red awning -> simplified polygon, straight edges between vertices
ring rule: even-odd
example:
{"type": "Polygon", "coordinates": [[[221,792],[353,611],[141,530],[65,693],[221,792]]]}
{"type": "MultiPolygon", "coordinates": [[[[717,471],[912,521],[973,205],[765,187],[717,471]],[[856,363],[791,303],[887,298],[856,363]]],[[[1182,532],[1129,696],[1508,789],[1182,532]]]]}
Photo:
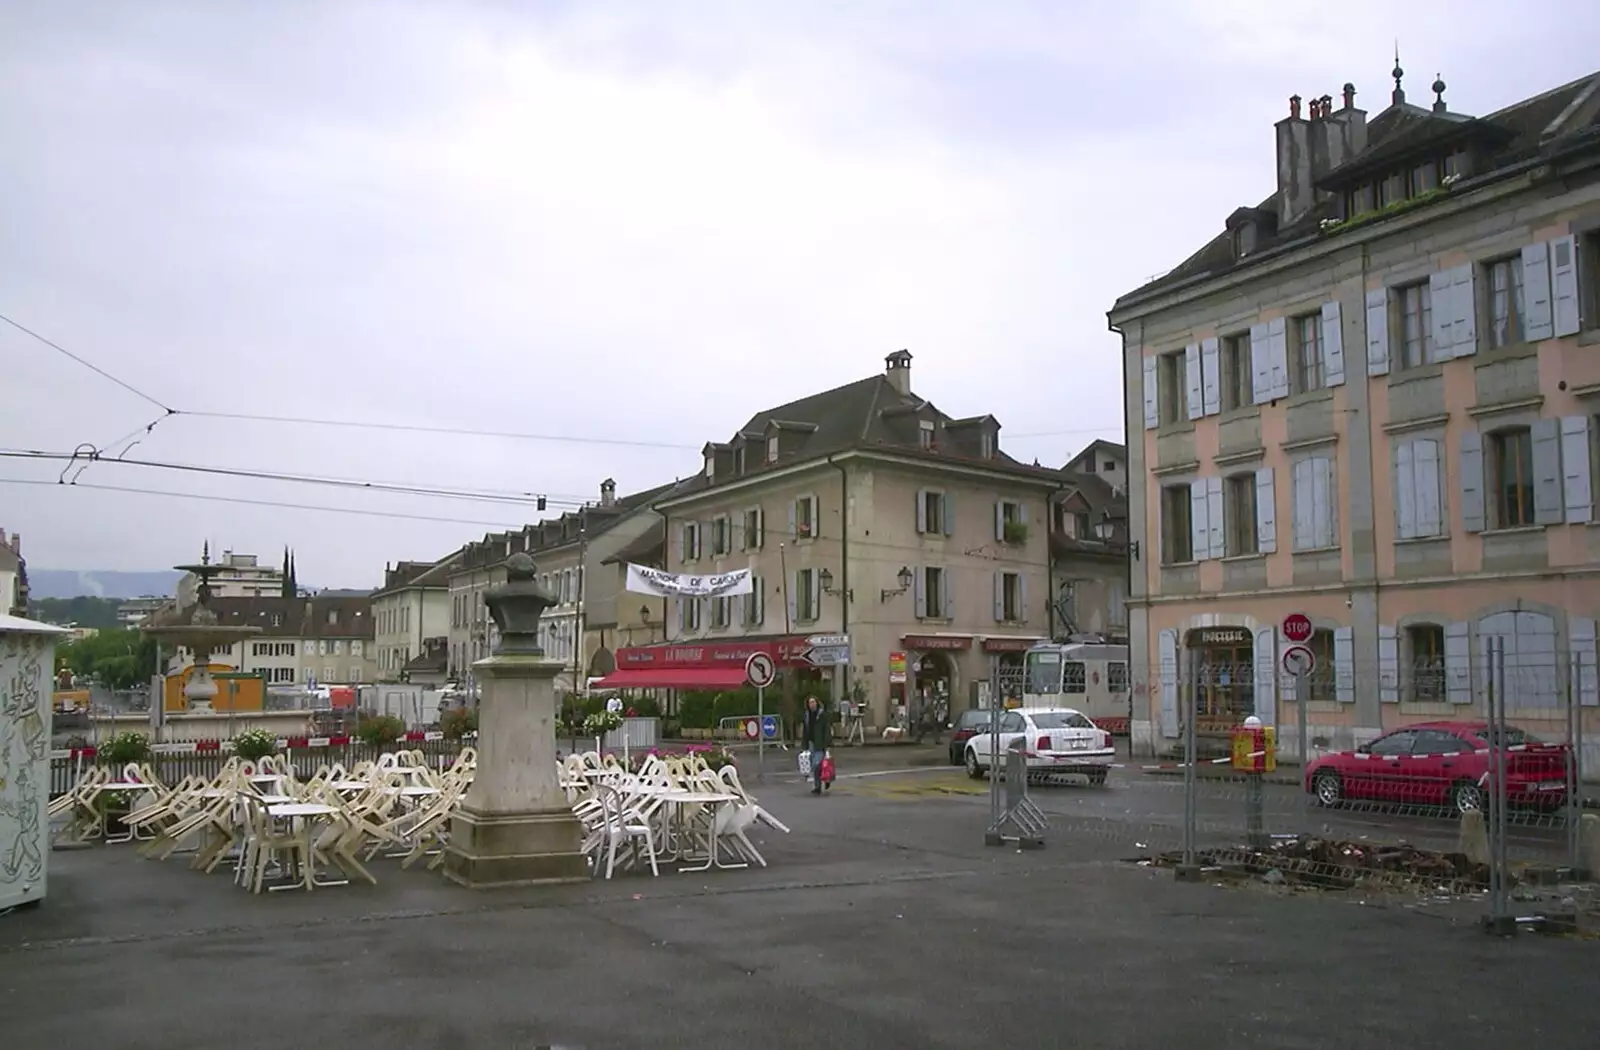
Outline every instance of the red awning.
{"type": "Polygon", "coordinates": [[[714,668],[681,668],[661,669],[639,668],[618,670],[591,684],[593,689],[642,688],[666,688],[689,689],[735,688],[745,684],[745,674],[743,668],[733,667],[714,668]]]}

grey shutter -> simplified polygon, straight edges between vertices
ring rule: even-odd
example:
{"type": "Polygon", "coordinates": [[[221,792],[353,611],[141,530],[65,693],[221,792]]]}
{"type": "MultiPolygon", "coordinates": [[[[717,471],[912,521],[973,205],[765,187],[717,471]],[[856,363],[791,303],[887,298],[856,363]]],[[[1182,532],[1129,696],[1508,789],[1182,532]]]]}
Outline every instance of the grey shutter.
{"type": "Polygon", "coordinates": [[[1028,578],[1025,572],[1017,573],[1018,583],[1018,618],[1020,622],[1026,623],[1028,619],[1028,578]]]}
{"type": "Polygon", "coordinates": [[[1158,367],[1157,357],[1146,355],[1143,359],[1143,396],[1145,429],[1155,429],[1160,425],[1157,383],[1158,367]]]}
{"type": "Polygon", "coordinates": [[[735,617],[738,626],[742,627],[746,625],[750,618],[750,606],[752,596],[756,593],[758,581],[752,578],[751,583],[751,594],[740,596],[732,600],[736,607],[735,617]]]}
{"type": "Polygon", "coordinates": [[[820,538],[822,533],[821,526],[821,517],[822,519],[820,500],[816,493],[812,493],[806,497],[809,501],[811,517],[811,539],[820,538]]]}
{"type": "Polygon", "coordinates": [[[1270,386],[1271,398],[1286,398],[1290,392],[1287,340],[1287,322],[1285,318],[1279,318],[1269,322],[1269,340],[1271,348],[1270,367],[1271,371],[1270,386]]]}
{"type": "Polygon", "coordinates": [[[1544,241],[1524,246],[1521,253],[1523,270],[1524,298],[1523,328],[1525,341],[1532,342],[1548,339],[1553,336],[1553,320],[1549,258],[1549,245],[1544,241]]]}
{"type": "Polygon", "coordinates": [[[1185,368],[1187,399],[1187,416],[1191,421],[1200,418],[1204,413],[1204,393],[1199,344],[1190,344],[1185,349],[1185,368]]]}
{"type": "Polygon", "coordinates": [[[1580,706],[1600,706],[1600,678],[1597,674],[1596,622],[1593,618],[1568,617],[1568,641],[1570,653],[1571,693],[1580,706]]]}
{"type": "Polygon", "coordinates": [[[1561,460],[1561,421],[1557,419],[1537,419],[1531,425],[1534,501],[1534,519],[1536,524],[1559,524],[1563,522],[1564,511],[1563,474],[1561,460]]]}
{"type": "Polygon", "coordinates": [[[1207,478],[1207,520],[1209,536],[1208,546],[1209,558],[1220,559],[1226,555],[1226,538],[1224,514],[1223,483],[1220,477],[1207,478]]]}
{"type": "Polygon", "coordinates": [[[674,598],[675,614],[678,627],[681,632],[688,629],[687,624],[688,616],[684,598],[674,598]]]}
{"type": "Polygon", "coordinates": [[[1353,657],[1353,628],[1347,626],[1334,629],[1334,676],[1338,703],[1354,703],[1356,696],[1356,687],[1353,657]]]}
{"type": "Polygon", "coordinates": [[[916,491],[915,498],[916,502],[915,515],[916,531],[920,534],[925,534],[928,530],[927,514],[926,514],[929,490],[924,489],[916,491]]]}
{"type": "Polygon", "coordinates": [[[1180,734],[1178,700],[1179,680],[1178,657],[1178,635],[1176,630],[1164,629],[1158,634],[1158,671],[1160,695],[1160,728],[1163,738],[1176,739],[1180,734]]]}
{"type": "Polygon", "coordinates": [[[1204,414],[1209,416],[1219,414],[1221,410],[1220,363],[1220,342],[1218,338],[1212,337],[1201,341],[1201,366],[1204,401],[1204,414]]]}
{"type": "Polygon", "coordinates": [[[1392,626],[1380,625],[1378,631],[1379,687],[1381,703],[1397,703],[1399,699],[1399,670],[1398,637],[1396,629],[1392,626]]]}
{"type": "MultiPolygon", "coordinates": [[[[743,552],[749,550],[749,542],[751,538],[747,533],[746,525],[751,512],[749,508],[741,512],[738,519],[739,525],[737,531],[737,550],[743,552]]],[[[732,528],[730,519],[730,529],[732,528]]]]}
{"type": "Polygon", "coordinates": [[[1578,293],[1578,261],[1575,236],[1569,235],[1549,241],[1553,336],[1560,337],[1576,334],[1580,331],[1582,321],[1578,293]]]}
{"type": "Polygon", "coordinates": [[[1396,532],[1398,539],[1411,539],[1418,536],[1417,504],[1417,494],[1415,486],[1414,442],[1398,441],[1393,446],[1393,491],[1395,495],[1396,532]]]}
{"type": "Polygon", "coordinates": [[[1270,326],[1264,322],[1250,327],[1250,358],[1249,363],[1252,373],[1252,403],[1259,404],[1272,400],[1272,365],[1270,345],[1270,326]]]}
{"type": "Polygon", "coordinates": [[[1191,560],[1198,561],[1206,559],[1209,555],[1209,541],[1207,486],[1206,479],[1197,479],[1190,483],[1191,513],[1191,560]]]}
{"type": "Polygon", "coordinates": [[[940,493],[941,514],[943,521],[943,531],[946,536],[952,535],[954,531],[954,518],[952,497],[947,493],[940,493]]]}
{"type": "Polygon", "coordinates": [[[953,618],[954,607],[953,584],[952,574],[948,568],[943,568],[940,573],[940,580],[942,585],[943,599],[943,617],[947,619],[953,618]]]}
{"type": "Polygon", "coordinates": [[[801,584],[804,570],[796,570],[791,576],[789,592],[787,599],[789,618],[791,624],[798,622],[800,618],[799,600],[801,584]]]}
{"type": "Polygon", "coordinates": [[[914,587],[914,615],[920,619],[926,617],[926,573],[925,566],[915,566],[914,587]]]}
{"type": "Polygon", "coordinates": [[[1414,442],[1412,479],[1416,494],[1416,536],[1421,537],[1436,537],[1446,535],[1442,481],[1445,473],[1443,463],[1442,442],[1434,439],[1420,439],[1414,442]]]}
{"type": "Polygon", "coordinates": [[[1004,540],[1004,501],[1000,500],[996,500],[993,507],[994,529],[994,538],[997,540],[1004,540]]]}
{"type": "Polygon", "coordinates": [[[798,500],[790,500],[788,507],[788,542],[792,544],[798,537],[798,517],[797,512],[798,500]]]}
{"type": "Polygon", "coordinates": [[[1367,291],[1365,299],[1367,358],[1367,375],[1372,376],[1388,375],[1390,370],[1388,291],[1385,287],[1367,291]]]}
{"type": "Polygon", "coordinates": [[[995,572],[992,576],[993,590],[994,620],[998,623],[1005,622],[1004,607],[1005,573],[995,572]]]}
{"type": "Polygon", "coordinates": [[[1469,626],[1465,623],[1450,623],[1445,630],[1445,657],[1447,696],[1452,704],[1469,704],[1473,703],[1471,671],[1469,626]]]}
{"type": "Polygon", "coordinates": [[[1453,324],[1451,271],[1439,271],[1430,275],[1428,284],[1431,319],[1430,332],[1434,349],[1434,356],[1424,358],[1429,361],[1437,360],[1441,361],[1453,359],[1456,334],[1453,324]]]}
{"type": "Polygon", "coordinates": [[[1467,429],[1461,433],[1460,466],[1461,473],[1460,484],[1461,513],[1464,531],[1476,533],[1486,531],[1486,516],[1482,436],[1477,430],[1467,429]]]}
{"type": "Polygon", "coordinates": [[[1338,480],[1334,471],[1334,459],[1330,456],[1313,458],[1313,504],[1315,508],[1315,524],[1314,539],[1319,547],[1328,548],[1340,546],[1338,508],[1338,480]]]}
{"type": "Polygon", "coordinates": [[[1593,491],[1590,448],[1589,416],[1568,416],[1561,419],[1561,459],[1562,465],[1565,520],[1570,523],[1585,523],[1593,520],[1593,491]]]}
{"type": "Polygon", "coordinates": [[[1326,385],[1330,387],[1344,385],[1346,380],[1342,334],[1342,318],[1340,302],[1336,300],[1323,304],[1321,311],[1321,330],[1325,367],[1326,385]]]}
{"type": "Polygon", "coordinates": [[[1254,688],[1255,714],[1266,726],[1274,726],[1276,722],[1276,702],[1278,662],[1275,628],[1269,626],[1255,630],[1253,652],[1255,681],[1254,688]]]}
{"type": "Polygon", "coordinates": [[[756,541],[756,548],[761,550],[764,546],[764,508],[757,507],[756,512],[757,516],[756,541]]]}
{"type": "Polygon", "coordinates": [[[1299,460],[1291,466],[1291,501],[1292,523],[1291,548],[1296,551],[1307,550],[1313,546],[1314,524],[1314,512],[1312,488],[1312,469],[1310,460],[1299,460]]]}
{"type": "Polygon", "coordinates": [[[756,580],[760,587],[754,592],[756,599],[754,604],[752,622],[757,625],[764,624],[766,601],[766,577],[760,577],[756,580]]]}
{"type": "Polygon", "coordinates": [[[1262,467],[1255,472],[1257,545],[1259,553],[1268,554],[1276,553],[1276,514],[1274,472],[1272,467],[1262,467]]]}
{"type": "Polygon", "coordinates": [[[688,526],[681,524],[675,532],[675,554],[677,563],[682,564],[686,559],[686,537],[688,526]]]}
{"type": "MultiPolygon", "coordinates": [[[[1477,348],[1477,309],[1474,278],[1475,266],[1469,263],[1450,270],[1450,297],[1453,356],[1460,357],[1475,355],[1477,348]]],[[[1436,314],[1439,308],[1436,300],[1432,306],[1436,314]]]]}

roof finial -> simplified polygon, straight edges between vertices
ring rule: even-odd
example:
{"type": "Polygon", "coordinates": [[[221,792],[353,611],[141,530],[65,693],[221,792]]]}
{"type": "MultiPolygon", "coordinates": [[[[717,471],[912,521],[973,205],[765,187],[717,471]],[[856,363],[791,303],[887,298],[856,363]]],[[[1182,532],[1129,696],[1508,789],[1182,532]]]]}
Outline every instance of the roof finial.
{"type": "Polygon", "coordinates": [[[1400,59],[1398,49],[1398,42],[1396,39],[1395,46],[1394,66],[1391,74],[1395,82],[1395,86],[1392,95],[1392,104],[1400,105],[1405,103],[1405,95],[1402,85],[1404,71],[1400,64],[1400,59]]]}
{"type": "Polygon", "coordinates": [[[1432,108],[1434,112],[1439,113],[1446,112],[1447,108],[1443,96],[1447,86],[1442,79],[1442,74],[1436,74],[1436,78],[1431,87],[1436,96],[1432,108]]]}

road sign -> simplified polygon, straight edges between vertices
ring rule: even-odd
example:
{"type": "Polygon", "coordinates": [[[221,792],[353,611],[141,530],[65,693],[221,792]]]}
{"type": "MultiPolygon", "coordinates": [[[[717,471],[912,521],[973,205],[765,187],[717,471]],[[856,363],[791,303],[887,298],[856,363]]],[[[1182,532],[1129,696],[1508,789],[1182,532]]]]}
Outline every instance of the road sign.
{"type": "Polygon", "coordinates": [[[1282,620],[1282,632],[1288,641],[1297,645],[1309,641],[1313,635],[1314,627],[1309,617],[1301,613],[1291,613],[1282,620]]]}
{"type": "Polygon", "coordinates": [[[811,635],[805,640],[808,647],[818,648],[849,647],[850,639],[848,634],[824,635],[811,635]]]}
{"type": "Polygon", "coordinates": [[[742,727],[745,736],[751,740],[755,740],[759,738],[761,729],[761,723],[757,719],[751,718],[745,720],[742,727]]]}
{"type": "Polygon", "coordinates": [[[1310,675],[1315,668],[1316,662],[1314,653],[1307,646],[1293,645],[1285,649],[1281,661],[1284,671],[1292,676],[1303,677],[1310,675]]]}
{"type": "Polygon", "coordinates": [[[745,672],[747,680],[754,687],[763,689],[771,685],[776,677],[776,667],[773,658],[766,653],[758,652],[752,654],[745,663],[745,672]]]}
{"type": "Polygon", "coordinates": [[[762,736],[766,739],[774,739],[778,737],[779,724],[776,716],[768,715],[762,718],[761,723],[761,730],[762,736]]]}
{"type": "Polygon", "coordinates": [[[849,663],[850,651],[848,645],[812,647],[804,655],[804,659],[813,666],[820,667],[831,667],[849,663]]]}

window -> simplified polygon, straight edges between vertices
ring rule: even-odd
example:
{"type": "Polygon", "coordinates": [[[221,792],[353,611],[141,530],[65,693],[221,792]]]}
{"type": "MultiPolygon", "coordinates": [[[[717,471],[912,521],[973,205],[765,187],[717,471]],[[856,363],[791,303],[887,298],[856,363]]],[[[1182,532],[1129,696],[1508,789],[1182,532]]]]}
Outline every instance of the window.
{"type": "Polygon", "coordinates": [[[1314,702],[1335,702],[1337,698],[1334,631],[1326,629],[1315,629],[1307,645],[1314,657],[1314,669],[1309,679],[1309,691],[1308,700],[1314,702]]]}
{"type": "Polygon", "coordinates": [[[1413,168],[1411,174],[1411,188],[1413,195],[1420,195],[1428,192],[1438,187],[1438,165],[1436,161],[1428,161],[1413,168]]]}
{"type": "Polygon", "coordinates": [[[744,447],[739,447],[734,452],[734,469],[737,474],[742,475],[745,471],[746,455],[746,451],[744,447]]]}
{"type": "Polygon", "coordinates": [[[1419,539],[1440,537],[1446,534],[1443,506],[1443,473],[1442,442],[1431,437],[1395,442],[1393,454],[1396,534],[1398,539],[1419,539]]]}
{"type": "Polygon", "coordinates": [[[762,511],[759,507],[745,510],[743,516],[743,550],[760,550],[764,543],[764,527],[762,511]]]}
{"type": "Polygon", "coordinates": [[[711,524],[711,539],[712,553],[714,557],[726,555],[731,552],[731,530],[730,519],[725,514],[714,519],[711,524]]]}
{"type": "Polygon", "coordinates": [[[683,525],[680,538],[680,558],[686,562],[697,560],[701,552],[701,528],[698,522],[690,522],[683,525]]]}
{"type": "Polygon", "coordinates": [[[707,452],[705,456],[705,462],[704,473],[707,479],[714,479],[715,457],[714,453],[707,452]]]}
{"type": "Polygon", "coordinates": [[[1187,418],[1186,365],[1185,352],[1178,351],[1160,355],[1158,359],[1158,374],[1157,389],[1159,401],[1159,420],[1162,425],[1177,423],[1187,418]]]}
{"type": "Polygon", "coordinates": [[[1532,525],[1534,521],[1532,453],[1531,433],[1527,427],[1497,431],[1488,436],[1489,500],[1493,516],[1491,527],[1504,529],[1532,525]]]}
{"type": "Polygon", "coordinates": [[[1161,547],[1162,563],[1168,565],[1188,563],[1194,560],[1192,525],[1191,491],[1188,484],[1163,487],[1161,494],[1161,547]]]}
{"type": "Polygon", "coordinates": [[[1129,692],[1128,679],[1128,665],[1120,661],[1111,661],[1106,664],[1106,675],[1107,691],[1113,694],[1124,694],[1129,692]]]}
{"type": "Polygon", "coordinates": [[[1326,385],[1324,353],[1321,334],[1322,318],[1319,312],[1295,317],[1291,324],[1291,330],[1294,334],[1294,351],[1292,376],[1293,392],[1302,393],[1323,389],[1326,385]]]}
{"type": "Polygon", "coordinates": [[[1126,626],[1127,622],[1126,616],[1127,582],[1119,579],[1110,581],[1107,586],[1108,617],[1111,626],[1126,626]]]}
{"type": "Polygon", "coordinates": [[[1445,632],[1442,626],[1434,624],[1416,624],[1405,629],[1405,665],[1408,670],[1405,686],[1405,699],[1417,703],[1443,702],[1446,698],[1445,659],[1445,632]]]}
{"type": "Polygon", "coordinates": [[[353,640],[349,643],[350,653],[352,656],[359,657],[363,655],[363,643],[359,640],[353,640]]]}
{"type": "Polygon", "coordinates": [[[1375,202],[1376,196],[1374,184],[1366,184],[1357,188],[1351,195],[1349,211],[1349,217],[1354,217],[1375,210],[1375,202]]]}
{"type": "Polygon", "coordinates": [[[945,617],[947,602],[945,569],[926,566],[922,571],[920,603],[917,611],[918,617],[939,619],[945,617]]]}
{"type": "Polygon", "coordinates": [[[1300,552],[1338,547],[1336,502],[1337,494],[1337,480],[1334,474],[1334,462],[1330,456],[1313,456],[1295,462],[1292,469],[1293,497],[1293,549],[1300,552]]]}
{"type": "Polygon", "coordinates": [[[1221,386],[1221,409],[1225,411],[1251,405],[1254,399],[1253,392],[1252,349],[1249,332],[1244,332],[1224,337],[1221,342],[1220,382],[1221,386]]]}
{"type": "Polygon", "coordinates": [[[1387,176],[1379,186],[1380,198],[1380,206],[1385,206],[1397,203],[1406,199],[1407,195],[1407,173],[1403,170],[1387,176]]]}
{"type": "Polygon", "coordinates": [[[922,420],[919,427],[919,447],[923,449],[932,449],[935,445],[935,425],[933,421],[922,420]]]}
{"type": "Polygon", "coordinates": [[[352,683],[359,683],[361,680],[361,669],[357,666],[352,666],[349,671],[348,681],[352,683]]]}
{"type": "Polygon", "coordinates": [[[325,666],[323,670],[322,680],[326,682],[337,681],[337,669],[333,666],[325,666]]]}
{"type": "Polygon", "coordinates": [[[1096,538],[1093,533],[1090,514],[1086,512],[1073,512],[1070,519],[1072,523],[1071,534],[1074,538],[1085,540],[1096,538]]]}
{"type": "Polygon", "coordinates": [[[1457,754],[1472,750],[1471,746],[1454,733],[1438,729],[1417,729],[1412,748],[1412,754],[1418,756],[1437,756],[1457,754]]]}
{"type": "Polygon", "coordinates": [[[1453,151],[1443,159],[1443,169],[1446,177],[1453,176],[1464,177],[1468,172],[1469,166],[1469,155],[1465,147],[1453,151]]]}
{"type": "Polygon", "coordinates": [[[1061,667],[1061,653],[1053,650],[1037,650],[1026,654],[1026,693],[1044,695],[1060,693],[1061,667]]]}
{"type": "Polygon", "coordinates": [[[1225,550],[1228,556],[1252,555],[1258,553],[1257,499],[1257,486],[1254,472],[1234,475],[1225,478],[1224,499],[1225,550]]]}
{"type": "Polygon", "coordinates": [[[1063,666],[1063,693],[1074,695],[1084,695],[1087,690],[1086,665],[1079,661],[1066,661],[1063,666]]]}
{"type": "Polygon", "coordinates": [[[922,490],[918,493],[917,522],[918,531],[923,534],[946,535],[950,532],[947,514],[948,502],[945,494],[936,490],[922,490]]]}
{"type": "Polygon", "coordinates": [[[816,512],[816,501],[814,497],[807,496],[797,499],[794,503],[795,535],[797,539],[810,539],[815,537],[817,531],[816,512]]]}
{"type": "Polygon", "coordinates": [[[1431,292],[1429,284],[1424,281],[1398,288],[1394,296],[1398,323],[1396,327],[1399,335],[1399,368],[1403,370],[1418,367],[1437,359],[1437,351],[1433,342],[1431,292]]]}
{"type": "Polygon", "coordinates": [[[727,597],[712,598],[712,608],[711,627],[716,628],[725,628],[729,626],[730,618],[730,605],[731,599],[727,597]]]}
{"type": "Polygon", "coordinates": [[[1592,231],[1582,235],[1579,243],[1577,265],[1578,277],[1581,287],[1580,310],[1582,328],[1587,330],[1600,329],[1600,231],[1592,231]]]}
{"type": "Polygon", "coordinates": [[[767,462],[772,463],[776,462],[779,456],[780,440],[779,435],[774,434],[767,439],[766,454],[767,462]]]}
{"type": "Polygon", "coordinates": [[[996,530],[996,539],[1006,544],[1020,544],[1026,542],[1027,534],[1024,510],[1022,504],[1008,500],[999,500],[995,506],[996,530]]]}
{"type": "Polygon", "coordinates": [[[679,603],[679,627],[687,631],[698,630],[701,624],[701,600],[696,598],[680,598],[679,603]]]}
{"type": "Polygon", "coordinates": [[[987,459],[993,458],[995,450],[994,447],[994,435],[986,430],[980,436],[980,458],[987,459]]]}
{"type": "Polygon", "coordinates": [[[1016,622],[1023,620],[1022,599],[1022,577],[1017,573],[998,573],[996,620],[1000,622],[1016,622]]]}
{"type": "Polygon", "coordinates": [[[1395,757],[1411,755],[1417,733],[1412,730],[1401,730],[1379,738],[1369,745],[1368,751],[1371,755],[1383,757],[1395,757]]]}
{"type": "Polygon", "coordinates": [[[795,583],[794,606],[796,618],[799,622],[809,622],[818,619],[820,603],[817,571],[813,569],[807,569],[796,572],[795,583]]]}
{"type": "Polygon", "coordinates": [[[764,581],[761,577],[751,576],[751,592],[741,597],[744,603],[744,623],[749,626],[760,626],[764,619],[765,598],[764,581]]]}
{"type": "Polygon", "coordinates": [[[1485,267],[1488,291],[1488,311],[1490,347],[1502,347],[1524,341],[1523,330],[1525,311],[1522,260],[1520,254],[1488,263],[1485,267]]]}

